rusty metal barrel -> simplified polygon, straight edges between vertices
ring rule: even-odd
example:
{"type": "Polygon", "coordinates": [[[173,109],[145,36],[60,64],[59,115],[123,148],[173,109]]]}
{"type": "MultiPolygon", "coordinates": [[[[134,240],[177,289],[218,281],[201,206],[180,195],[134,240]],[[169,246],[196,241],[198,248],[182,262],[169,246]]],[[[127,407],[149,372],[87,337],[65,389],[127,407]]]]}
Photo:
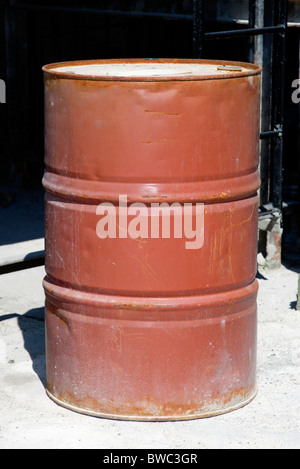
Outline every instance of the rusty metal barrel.
{"type": "Polygon", "coordinates": [[[45,190],[45,289],[47,393],[56,403],[75,411],[99,417],[135,420],[182,420],[216,415],[236,409],[250,402],[256,394],[256,335],[257,283],[256,278],[257,226],[259,174],[260,67],[252,64],[201,60],[147,60],[131,59],[82,61],[50,64],[43,67],[45,91],[45,171],[43,182],[45,190]]]}

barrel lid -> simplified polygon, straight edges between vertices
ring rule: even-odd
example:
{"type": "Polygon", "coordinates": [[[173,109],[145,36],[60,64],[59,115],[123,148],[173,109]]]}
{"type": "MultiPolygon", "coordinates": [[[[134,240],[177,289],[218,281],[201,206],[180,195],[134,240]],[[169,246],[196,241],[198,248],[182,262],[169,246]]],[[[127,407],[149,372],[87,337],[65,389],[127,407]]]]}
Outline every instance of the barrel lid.
{"type": "Polygon", "coordinates": [[[109,60],[92,60],[65,62],[49,64],[44,66],[43,70],[46,75],[50,75],[57,78],[82,79],[88,80],[133,81],[170,81],[199,80],[233,78],[255,75],[261,73],[261,67],[250,63],[194,59],[113,59],[109,60]]]}

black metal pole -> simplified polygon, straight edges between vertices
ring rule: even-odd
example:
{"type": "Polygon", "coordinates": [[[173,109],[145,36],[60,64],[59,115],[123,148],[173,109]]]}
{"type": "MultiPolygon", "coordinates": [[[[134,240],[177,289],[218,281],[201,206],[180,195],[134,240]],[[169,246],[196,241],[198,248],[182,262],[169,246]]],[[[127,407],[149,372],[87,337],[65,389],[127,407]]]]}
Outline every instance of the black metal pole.
{"type": "Polygon", "coordinates": [[[204,6],[205,0],[193,0],[193,54],[194,58],[203,58],[205,34],[204,29],[204,6]]]}
{"type": "Polygon", "coordinates": [[[279,131],[273,140],[272,149],[272,159],[273,179],[272,192],[273,206],[282,210],[282,173],[283,169],[282,165],[283,157],[283,134],[284,112],[284,97],[285,75],[286,34],[287,20],[287,0],[276,0],[274,6],[274,20],[275,24],[284,26],[285,30],[274,36],[273,45],[273,66],[272,77],[273,83],[272,106],[272,129],[279,131]]]}
{"type": "MultiPolygon", "coordinates": [[[[251,29],[255,28],[256,20],[256,0],[249,0],[249,22],[248,24],[251,29]]],[[[250,63],[254,62],[255,58],[255,37],[250,35],[249,40],[249,46],[248,59],[250,63]]]]}
{"type": "Polygon", "coordinates": [[[248,36],[255,35],[264,35],[276,33],[284,32],[285,28],[282,24],[277,26],[272,26],[260,28],[247,28],[235,30],[222,31],[214,32],[210,32],[205,34],[205,40],[228,39],[238,37],[248,36]]]}
{"type": "MultiPolygon", "coordinates": [[[[263,37],[263,63],[262,82],[261,117],[261,130],[263,134],[268,133],[271,138],[272,127],[271,115],[272,78],[272,56],[273,38],[271,34],[263,37]]],[[[264,138],[261,140],[260,157],[260,175],[261,179],[260,196],[260,204],[263,205],[270,202],[271,193],[270,160],[271,156],[270,149],[270,138],[264,138]]],[[[264,0],[263,5],[264,26],[270,27],[270,26],[274,25],[274,0],[264,0]]]]}

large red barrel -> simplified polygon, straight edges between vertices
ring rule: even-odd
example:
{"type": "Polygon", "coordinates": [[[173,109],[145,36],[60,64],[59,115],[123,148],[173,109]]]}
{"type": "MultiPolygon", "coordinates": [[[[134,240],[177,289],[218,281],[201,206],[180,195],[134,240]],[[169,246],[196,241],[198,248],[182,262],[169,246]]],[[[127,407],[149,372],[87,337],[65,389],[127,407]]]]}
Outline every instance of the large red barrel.
{"type": "Polygon", "coordinates": [[[250,64],[195,60],[158,60],[104,60],[51,64],[44,67],[45,93],[45,172],[43,183],[46,190],[45,213],[45,262],[47,393],[57,403],[74,410],[92,415],[124,419],[156,420],[187,419],[215,415],[241,407],[252,400],[256,392],[256,264],[259,173],[260,67],[250,64]]]}

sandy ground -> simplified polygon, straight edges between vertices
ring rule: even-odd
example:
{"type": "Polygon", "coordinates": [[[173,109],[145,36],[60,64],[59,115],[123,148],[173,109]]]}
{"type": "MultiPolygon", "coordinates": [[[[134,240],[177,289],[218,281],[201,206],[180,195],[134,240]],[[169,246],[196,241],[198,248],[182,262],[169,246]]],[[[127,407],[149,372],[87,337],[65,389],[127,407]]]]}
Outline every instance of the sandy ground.
{"type": "Polygon", "coordinates": [[[300,448],[300,311],[296,310],[298,274],[297,269],[282,267],[277,270],[260,269],[259,278],[258,313],[258,364],[257,371],[259,388],[257,397],[245,407],[216,417],[180,422],[136,422],[102,419],[76,413],[59,406],[50,400],[45,393],[45,365],[43,293],[41,282],[44,275],[44,267],[37,267],[0,276],[0,448],[13,449],[74,449],[78,448],[133,449],[186,449],[291,449],[300,448]]]}

